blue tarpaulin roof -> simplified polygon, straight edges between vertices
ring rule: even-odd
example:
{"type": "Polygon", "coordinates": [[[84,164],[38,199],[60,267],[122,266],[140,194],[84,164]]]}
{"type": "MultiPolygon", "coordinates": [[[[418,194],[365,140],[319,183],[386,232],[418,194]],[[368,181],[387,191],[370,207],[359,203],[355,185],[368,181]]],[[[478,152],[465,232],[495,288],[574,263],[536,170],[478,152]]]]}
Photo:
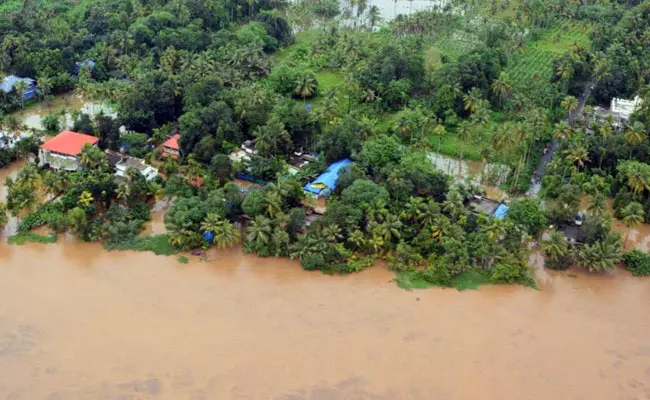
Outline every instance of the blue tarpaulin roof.
{"type": "Polygon", "coordinates": [[[339,172],[353,162],[348,159],[343,159],[330,165],[325,172],[324,172],[313,181],[305,185],[304,189],[309,192],[318,195],[327,195],[334,189],[339,178],[339,172]]]}
{"type": "Polygon", "coordinates": [[[5,93],[9,93],[13,90],[16,83],[23,80],[27,85],[27,89],[24,95],[24,100],[27,100],[31,98],[36,95],[35,81],[30,78],[21,78],[14,75],[11,75],[4,78],[2,82],[1,88],[5,93]]]}
{"type": "Polygon", "coordinates": [[[509,207],[504,204],[500,204],[496,209],[493,214],[496,218],[500,219],[504,219],[508,213],[509,207]]]}

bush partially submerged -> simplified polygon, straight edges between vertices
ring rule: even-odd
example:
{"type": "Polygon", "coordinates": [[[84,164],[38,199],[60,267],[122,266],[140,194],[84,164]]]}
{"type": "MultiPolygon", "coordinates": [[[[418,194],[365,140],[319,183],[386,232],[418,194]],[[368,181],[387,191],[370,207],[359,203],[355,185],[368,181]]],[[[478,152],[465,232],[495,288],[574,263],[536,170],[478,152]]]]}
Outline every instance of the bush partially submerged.
{"type": "Polygon", "coordinates": [[[650,255],[642,252],[638,250],[634,250],[625,254],[624,253],[625,269],[631,271],[633,275],[638,276],[645,276],[650,275],[650,255]]]}

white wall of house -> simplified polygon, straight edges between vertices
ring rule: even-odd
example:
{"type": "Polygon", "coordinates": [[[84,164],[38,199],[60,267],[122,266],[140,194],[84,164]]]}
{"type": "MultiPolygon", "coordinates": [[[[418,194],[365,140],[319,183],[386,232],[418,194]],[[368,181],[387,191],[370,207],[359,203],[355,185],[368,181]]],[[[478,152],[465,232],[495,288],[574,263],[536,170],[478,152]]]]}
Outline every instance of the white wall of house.
{"type": "Polygon", "coordinates": [[[167,147],[163,147],[163,151],[166,153],[171,154],[178,156],[180,156],[180,154],[178,150],[167,147]]]}
{"type": "Polygon", "coordinates": [[[52,169],[57,170],[76,171],[79,167],[79,158],[74,156],[65,155],[41,148],[39,151],[39,166],[41,167],[47,165],[52,169]]]}

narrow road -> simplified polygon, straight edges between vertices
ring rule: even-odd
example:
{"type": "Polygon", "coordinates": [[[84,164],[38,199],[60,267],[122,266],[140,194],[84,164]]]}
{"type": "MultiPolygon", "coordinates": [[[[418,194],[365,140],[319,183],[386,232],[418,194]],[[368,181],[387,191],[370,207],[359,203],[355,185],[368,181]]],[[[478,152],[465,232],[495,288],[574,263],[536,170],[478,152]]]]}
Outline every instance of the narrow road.
{"type": "MultiPolygon", "coordinates": [[[[550,144],[549,151],[541,158],[538,166],[535,172],[535,176],[538,179],[532,181],[526,195],[530,197],[536,197],[541,189],[541,180],[545,174],[547,164],[552,160],[560,142],[557,139],[553,138],[550,144]]],[[[596,78],[592,76],[578,100],[578,107],[568,115],[567,120],[572,127],[575,120],[581,115],[588,99],[596,86],[596,78]]]]}

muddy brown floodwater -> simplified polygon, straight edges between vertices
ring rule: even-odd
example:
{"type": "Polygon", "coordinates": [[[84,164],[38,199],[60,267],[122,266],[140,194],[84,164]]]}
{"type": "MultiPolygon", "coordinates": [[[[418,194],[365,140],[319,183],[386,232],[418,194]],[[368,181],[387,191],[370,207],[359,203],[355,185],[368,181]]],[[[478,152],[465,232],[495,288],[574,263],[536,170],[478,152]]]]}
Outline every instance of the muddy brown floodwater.
{"type": "Polygon", "coordinates": [[[540,290],[520,287],[496,286],[465,292],[436,289],[408,292],[394,286],[392,273],[377,267],[347,277],[304,272],[294,261],[247,257],[239,250],[210,254],[207,262],[194,259],[184,266],[174,257],[158,257],[148,253],[106,252],[97,244],[82,244],[65,236],[55,245],[30,244],[22,246],[0,245],[0,399],[193,399],[590,399],[644,399],[650,397],[650,280],[634,278],[622,271],[606,276],[545,272],[540,278],[540,290]]]}

